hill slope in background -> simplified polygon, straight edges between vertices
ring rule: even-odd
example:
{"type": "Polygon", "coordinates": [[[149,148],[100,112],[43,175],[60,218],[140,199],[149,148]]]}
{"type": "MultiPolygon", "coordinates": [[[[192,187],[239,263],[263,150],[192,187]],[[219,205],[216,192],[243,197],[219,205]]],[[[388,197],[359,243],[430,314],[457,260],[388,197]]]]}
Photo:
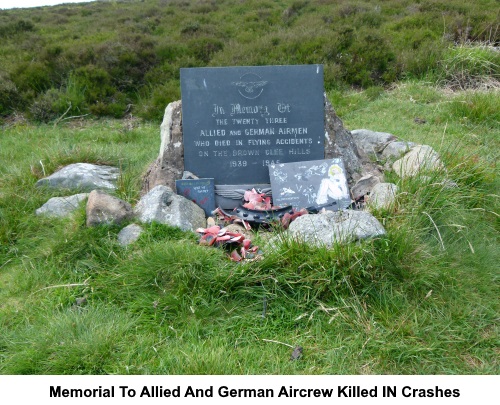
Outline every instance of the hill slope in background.
{"type": "MultiPolygon", "coordinates": [[[[456,44],[479,43],[494,47],[500,40],[498,3],[493,0],[484,0],[465,3],[461,0],[383,1],[346,0],[342,1],[316,0],[225,0],[217,1],[195,0],[145,0],[102,2],[0,11],[0,118],[19,111],[35,120],[48,122],[64,113],[122,117],[128,111],[147,119],[159,119],[166,104],[179,97],[179,71],[180,67],[320,63],[325,65],[325,85],[327,90],[349,86],[364,88],[388,85],[402,78],[427,76],[434,80],[442,74],[442,62],[450,48],[456,44]]],[[[493,52],[493,74],[498,75],[499,53],[493,52]]]]}

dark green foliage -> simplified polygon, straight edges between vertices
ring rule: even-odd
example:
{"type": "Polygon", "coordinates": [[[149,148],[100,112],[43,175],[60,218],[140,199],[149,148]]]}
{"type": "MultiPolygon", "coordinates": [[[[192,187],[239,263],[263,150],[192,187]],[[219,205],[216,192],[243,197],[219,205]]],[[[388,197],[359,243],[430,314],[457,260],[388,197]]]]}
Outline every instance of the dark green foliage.
{"type": "Polygon", "coordinates": [[[87,65],[77,69],[74,72],[73,77],[78,87],[82,88],[85,94],[86,102],[93,103],[100,101],[113,94],[114,89],[111,85],[111,76],[106,70],[92,65],[87,65]]]}
{"type": "Polygon", "coordinates": [[[35,30],[35,26],[32,21],[28,20],[21,19],[14,22],[9,22],[0,24],[0,38],[5,38],[17,36],[25,32],[30,32],[35,30]]]}
{"type": "Polygon", "coordinates": [[[222,50],[224,46],[223,42],[215,38],[205,37],[191,40],[187,42],[188,47],[196,59],[204,63],[209,63],[213,55],[217,52],[222,50]]]}
{"type": "Polygon", "coordinates": [[[156,58],[154,50],[154,40],[150,37],[139,34],[134,35],[124,34],[117,40],[110,40],[103,43],[94,45],[87,50],[86,56],[87,62],[107,71],[116,89],[120,91],[135,91],[143,82],[144,75],[155,64],[156,58]]]}
{"type": "Polygon", "coordinates": [[[181,96],[180,91],[180,82],[177,78],[177,80],[166,81],[165,84],[161,84],[153,87],[152,85],[147,87],[146,88],[147,93],[144,100],[140,102],[139,106],[137,111],[143,119],[160,121],[164,114],[165,107],[172,101],[179,100],[181,96]]]}
{"type": "Polygon", "coordinates": [[[5,116],[11,113],[19,106],[20,100],[20,95],[15,84],[11,81],[7,74],[0,71],[0,117],[5,116]]]}
{"type": "Polygon", "coordinates": [[[222,3],[212,1],[147,0],[140,2],[121,2],[118,8],[111,2],[97,2],[26,10],[20,9],[0,11],[0,72],[11,80],[0,86],[0,116],[16,110],[40,109],[42,104],[59,105],[42,108],[50,113],[32,114],[38,119],[49,120],[72,101],[71,112],[119,117],[133,106],[137,114],[147,119],[159,119],[166,104],[179,96],[179,69],[184,67],[287,64],[325,64],[325,90],[353,87],[387,86],[404,77],[442,79],[446,49],[458,43],[483,43],[498,45],[500,38],[498,15],[490,11],[496,8],[495,0],[483,0],[476,2],[429,0],[414,3],[391,0],[373,2],[360,0],[338,1],[314,0],[287,0],[280,2],[268,0],[227,0],[222,3]],[[85,102],[76,106],[74,97],[67,97],[68,80],[75,80],[85,102]],[[56,103],[54,98],[57,94],[61,100],[56,103]]]}
{"type": "Polygon", "coordinates": [[[41,93],[48,89],[52,86],[53,82],[50,69],[48,67],[45,62],[38,62],[27,62],[20,64],[12,74],[12,79],[21,91],[28,95],[41,93]]]}
{"type": "Polygon", "coordinates": [[[103,101],[97,101],[96,103],[89,106],[89,110],[93,115],[98,116],[107,116],[115,118],[122,118],[126,113],[129,109],[130,104],[127,104],[127,99],[125,95],[121,93],[115,93],[113,96],[108,98],[103,101]]]}
{"type": "MultiPolygon", "coordinates": [[[[59,115],[63,114],[62,108],[64,108],[64,99],[58,90],[54,89],[50,89],[45,93],[38,96],[31,106],[29,110],[32,119],[38,122],[49,122],[56,118],[59,115]]],[[[65,107],[68,108],[69,104],[65,107]]]]}
{"type": "Polygon", "coordinates": [[[355,39],[352,44],[344,55],[340,62],[344,69],[344,79],[347,83],[364,87],[368,87],[376,84],[385,83],[389,83],[397,79],[397,68],[393,63],[396,58],[395,54],[387,40],[378,34],[373,32],[368,33],[355,39]]]}

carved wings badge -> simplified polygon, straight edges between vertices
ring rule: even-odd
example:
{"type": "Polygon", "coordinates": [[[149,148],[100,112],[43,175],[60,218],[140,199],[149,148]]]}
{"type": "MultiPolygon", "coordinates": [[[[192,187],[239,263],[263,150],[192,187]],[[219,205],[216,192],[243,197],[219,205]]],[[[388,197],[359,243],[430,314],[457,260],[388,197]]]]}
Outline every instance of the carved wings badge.
{"type": "Polygon", "coordinates": [[[248,99],[254,99],[258,97],[262,94],[265,85],[268,84],[268,81],[262,80],[262,78],[256,74],[252,73],[247,73],[241,76],[239,81],[232,82],[231,84],[237,87],[239,94],[248,99]]]}

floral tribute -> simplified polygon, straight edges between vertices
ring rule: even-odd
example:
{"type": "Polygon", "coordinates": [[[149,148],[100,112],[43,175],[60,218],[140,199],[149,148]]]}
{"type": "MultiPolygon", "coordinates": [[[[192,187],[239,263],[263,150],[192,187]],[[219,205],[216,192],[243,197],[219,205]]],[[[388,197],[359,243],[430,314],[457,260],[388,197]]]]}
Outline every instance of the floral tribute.
{"type": "MultiPolygon", "coordinates": [[[[231,232],[224,228],[216,225],[206,228],[199,228],[195,231],[201,235],[200,241],[200,245],[209,246],[222,246],[230,250],[229,256],[231,260],[239,262],[245,259],[256,260],[260,258],[258,246],[252,246],[251,240],[245,237],[245,235],[235,232],[231,232]]],[[[251,210],[271,212],[273,210],[280,209],[280,207],[272,206],[271,202],[271,198],[264,193],[260,193],[254,189],[245,191],[242,207],[251,210]]],[[[243,219],[235,215],[229,215],[218,207],[214,212],[218,219],[227,223],[239,223],[243,225],[246,230],[251,230],[251,224],[243,219]]],[[[297,210],[292,209],[288,212],[284,213],[282,217],[276,219],[282,225],[284,229],[288,228],[289,224],[298,217],[309,213],[306,209],[297,210]]]]}

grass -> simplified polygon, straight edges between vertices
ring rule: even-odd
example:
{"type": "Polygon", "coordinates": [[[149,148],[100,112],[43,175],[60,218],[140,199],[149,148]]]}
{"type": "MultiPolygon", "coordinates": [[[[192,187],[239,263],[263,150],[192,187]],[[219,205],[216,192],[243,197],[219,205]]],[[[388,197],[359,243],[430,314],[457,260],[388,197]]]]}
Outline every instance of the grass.
{"type": "Polygon", "coordinates": [[[138,242],[125,249],[117,244],[117,227],[86,228],[83,206],[72,218],[60,220],[37,217],[33,212],[54,194],[34,187],[36,180],[68,163],[83,161],[121,165],[123,181],[117,195],[134,205],[139,196],[141,174],[158,153],[158,125],[110,120],[66,120],[54,125],[33,125],[19,120],[4,128],[0,138],[0,249],[0,374],[499,374],[499,322],[498,176],[496,167],[499,133],[497,92],[454,92],[421,82],[406,81],[388,90],[329,92],[329,96],[348,129],[365,128],[392,133],[403,139],[432,145],[441,155],[447,169],[422,178],[400,180],[389,173],[388,178],[398,182],[401,192],[393,209],[374,213],[386,226],[387,237],[331,248],[313,248],[284,238],[274,251],[267,248],[263,232],[256,238],[264,253],[262,261],[239,264],[229,261],[222,250],[198,246],[195,235],[159,224],[148,225],[138,242]],[[290,361],[291,347],[302,346],[305,354],[299,361],[290,361]],[[444,187],[443,179],[453,180],[459,187],[444,187]],[[86,302],[76,306],[76,300],[84,296],[86,302]],[[415,123],[414,117],[425,119],[425,124],[415,123]]]}
{"type": "Polygon", "coordinates": [[[482,44],[465,43],[458,46],[450,47],[445,54],[440,64],[442,69],[440,81],[443,85],[456,89],[464,90],[472,88],[498,88],[500,85],[500,55],[496,49],[488,43],[482,44]]]}

